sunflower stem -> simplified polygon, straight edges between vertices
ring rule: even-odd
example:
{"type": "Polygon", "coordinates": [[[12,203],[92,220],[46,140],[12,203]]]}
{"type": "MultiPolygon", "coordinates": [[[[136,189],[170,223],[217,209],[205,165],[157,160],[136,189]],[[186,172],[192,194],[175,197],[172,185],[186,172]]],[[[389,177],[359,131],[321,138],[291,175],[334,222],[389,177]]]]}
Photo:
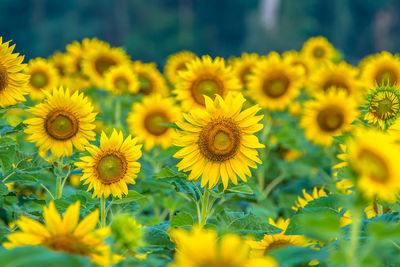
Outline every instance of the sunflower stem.
{"type": "Polygon", "coordinates": [[[100,222],[100,226],[101,228],[105,227],[106,223],[106,212],[107,214],[106,205],[106,201],[103,195],[102,197],[101,195],[100,200],[100,214],[101,218],[100,216],[101,221],[100,222]]]}
{"type": "Polygon", "coordinates": [[[61,179],[63,179],[59,176],[57,176],[56,185],[56,192],[55,199],[59,199],[61,196],[61,179]]]}
{"type": "Polygon", "coordinates": [[[356,207],[353,216],[353,221],[351,225],[350,243],[348,256],[347,261],[347,266],[356,267],[360,266],[359,265],[359,260],[358,262],[357,252],[359,244],[359,234],[361,226],[361,212],[359,207],[356,207]]]}
{"type": "Polygon", "coordinates": [[[209,212],[210,211],[208,202],[209,200],[209,190],[206,188],[205,187],[204,194],[202,197],[201,217],[201,221],[200,226],[203,227],[206,223],[208,218],[209,212]]]}
{"type": "Polygon", "coordinates": [[[115,100],[115,109],[114,114],[115,124],[117,127],[121,127],[122,126],[121,119],[121,101],[120,97],[116,97],[115,100]]]}

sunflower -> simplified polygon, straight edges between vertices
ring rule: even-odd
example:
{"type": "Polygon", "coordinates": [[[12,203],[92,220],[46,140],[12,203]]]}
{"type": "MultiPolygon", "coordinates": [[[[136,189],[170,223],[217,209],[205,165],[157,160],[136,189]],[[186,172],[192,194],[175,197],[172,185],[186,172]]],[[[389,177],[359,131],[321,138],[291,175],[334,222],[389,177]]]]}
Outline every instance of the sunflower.
{"type": "Polygon", "coordinates": [[[43,208],[44,224],[28,217],[22,216],[17,222],[20,231],[8,235],[8,241],[2,244],[7,249],[11,249],[15,247],[28,246],[43,246],[55,251],[58,251],[70,254],[81,255],[90,258],[92,262],[103,266],[109,265],[111,255],[109,246],[105,244],[104,240],[110,233],[110,228],[101,228],[94,230],[99,217],[99,212],[96,210],[85,217],[82,221],[78,223],[79,217],[80,202],[78,201],[69,206],[62,217],[57,210],[53,202],[50,202],[49,206],[43,208]]]}
{"type": "Polygon", "coordinates": [[[201,183],[202,188],[208,183],[208,188],[213,188],[221,178],[225,190],[230,179],[235,184],[237,184],[237,174],[245,183],[247,180],[246,176],[251,177],[251,173],[248,167],[257,168],[257,163],[261,164],[256,148],[264,148],[254,133],[262,129],[263,125],[258,123],[264,115],[254,116],[261,109],[256,105],[241,112],[242,106],[245,100],[241,94],[234,96],[230,92],[224,101],[218,94],[214,100],[205,95],[206,109],[198,109],[188,114],[182,114],[187,122],[179,121],[175,124],[181,129],[175,141],[175,146],[184,147],[173,156],[182,159],[177,165],[179,170],[191,171],[188,180],[195,180],[202,176],[201,183]]]}
{"type": "Polygon", "coordinates": [[[306,79],[312,72],[313,65],[312,64],[310,60],[302,54],[296,51],[287,51],[282,54],[283,61],[293,66],[299,66],[303,68],[304,70],[304,75],[306,79]]]}
{"type": "Polygon", "coordinates": [[[160,145],[164,149],[171,146],[173,138],[175,135],[175,129],[162,124],[165,123],[173,123],[181,119],[181,112],[179,107],[175,105],[175,102],[173,98],[164,98],[158,94],[143,97],[142,102],[137,102],[132,105],[132,110],[129,114],[127,120],[130,133],[138,138],[138,142],[144,143],[145,150],[148,151],[156,145],[160,145]]]}
{"type": "Polygon", "coordinates": [[[134,94],[138,92],[140,85],[139,80],[136,74],[132,70],[129,65],[122,65],[118,66],[112,67],[105,73],[105,88],[115,94],[119,95],[125,92],[130,92],[128,93],[134,94]]]}
{"type": "Polygon", "coordinates": [[[330,62],[327,62],[312,72],[311,76],[310,76],[307,88],[309,95],[314,95],[321,92],[326,92],[334,88],[338,89],[343,90],[351,97],[358,101],[363,97],[364,93],[363,83],[358,79],[358,69],[344,62],[340,62],[339,64],[334,64],[330,62]]]}
{"type": "Polygon", "coordinates": [[[37,58],[29,61],[28,66],[25,71],[26,74],[30,75],[29,84],[28,82],[29,88],[29,95],[32,100],[38,101],[42,100],[45,96],[43,90],[48,92],[59,85],[59,77],[57,69],[50,63],[46,60],[42,58],[37,58]]]}
{"type": "Polygon", "coordinates": [[[135,61],[132,65],[133,72],[137,74],[140,84],[139,92],[144,95],[156,94],[160,94],[166,97],[169,93],[168,88],[164,78],[154,63],[144,63],[140,61],[135,61]]]}
{"type": "Polygon", "coordinates": [[[67,54],[65,53],[59,52],[55,52],[49,59],[49,63],[50,63],[56,68],[58,75],[60,78],[60,82],[62,82],[68,77],[68,73],[67,71],[68,67],[67,62],[67,54]]]}
{"type": "Polygon", "coordinates": [[[300,124],[305,130],[305,136],[313,143],[324,146],[329,146],[332,144],[333,140],[332,136],[337,136],[351,129],[351,123],[357,118],[358,114],[357,104],[353,99],[348,97],[346,93],[342,90],[331,90],[326,94],[321,93],[316,95],[316,100],[305,101],[303,113],[300,124]]]}
{"type": "Polygon", "coordinates": [[[395,202],[400,189],[400,166],[397,161],[400,157],[400,147],[391,136],[383,132],[371,128],[369,129],[360,129],[356,132],[354,137],[348,141],[348,158],[350,165],[358,175],[355,183],[360,192],[368,199],[374,200],[377,198],[385,202],[395,202]]]}
{"type": "Polygon", "coordinates": [[[249,87],[248,86],[248,79],[257,63],[259,59],[260,58],[258,54],[254,53],[249,54],[247,53],[243,53],[240,58],[234,58],[228,62],[232,66],[233,74],[240,82],[240,87],[245,88],[249,87]]]}
{"type": "MultiPolygon", "coordinates": [[[[373,202],[367,206],[364,210],[365,214],[368,219],[378,216],[378,207],[376,202],[373,202]]],[[[394,211],[389,208],[385,207],[383,207],[383,211],[382,209],[383,214],[386,214],[394,211]]]]}
{"type": "Polygon", "coordinates": [[[364,63],[361,75],[361,79],[366,82],[366,85],[370,88],[375,88],[377,83],[378,86],[388,85],[392,87],[394,86],[398,87],[400,84],[400,59],[398,55],[392,55],[391,53],[384,51],[368,59],[368,61],[364,63]]]}
{"type": "Polygon", "coordinates": [[[12,53],[16,45],[9,46],[10,41],[3,43],[1,35],[0,37],[0,107],[4,108],[8,106],[17,104],[17,103],[26,101],[24,95],[28,94],[27,84],[30,76],[22,73],[27,64],[21,64],[25,56],[18,56],[18,53],[12,53]]]}
{"type": "Polygon", "coordinates": [[[400,103],[400,92],[395,88],[387,85],[383,85],[375,89],[371,89],[366,101],[365,109],[366,113],[364,119],[373,124],[379,123],[377,124],[384,130],[386,125],[390,126],[399,116],[400,112],[399,101],[400,103]]]}
{"type": "Polygon", "coordinates": [[[52,156],[56,158],[63,156],[70,156],[73,152],[73,146],[82,152],[85,146],[89,144],[89,140],[94,140],[95,134],[94,130],[95,126],[93,123],[95,119],[96,113],[93,113],[93,107],[86,97],[81,93],[76,92],[71,96],[68,88],[65,90],[61,87],[50,92],[44,92],[47,98],[44,103],[41,103],[33,107],[28,110],[31,114],[37,117],[24,120],[28,127],[24,130],[27,135],[26,139],[30,142],[35,142],[41,152],[51,150],[52,156]]]}
{"type": "Polygon", "coordinates": [[[128,194],[128,190],[127,183],[135,184],[135,179],[140,169],[140,163],[136,161],[141,157],[141,145],[136,145],[137,139],[133,139],[130,135],[124,140],[122,132],[118,132],[114,129],[109,139],[103,131],[101,134],[100,143],[100,147],[91,145],[86,148],[90,155],[81,158],[75,165],[79,168],[83,169],[83,174],[80,181],[85,181],[84,184],[89,184],[88,191],[94,188],[93,197],[99,197],[103,196],[106,198],[111,194],[115,197],[122,198],[122,194],[128,194]]]}
{"type": "Polygon", "coordinates": [[[106,46],[100,46],[88,49],[82,60],[82,69],[84,74],[88,76],[94,86],[101,87],[105,86],[105,74],[110,67],[114,66],[118,66],[130,64],[130,60],[128,56],[125,51],[120,48],[110,48],[106,46]]]}
{"type": "Polygon", "coordinates": [[[268,56],[260,60],[249,77],[248,81],[248,95],[263,107],[270,110],[283,110],[293,102],[300,93],[300,90],[303,84],[304,69],[299,66],[295,66],[283,61],[279,54],[275,53],[270,53],[268,56]]]}
{"type": "Polygon", "coordinates": [[[227,67],[224,59],[218,57],[213,60],[210,56],[204,56],[200,59],[198,58],[186,64],[187,70],[180,72],[181,81],[177,84],[175,92],[178,100],[182,102],[182,106],[183,110],[187,111],[193,108],[204,108],[205,104],[204,95],[213,98],[218,94],[223,98],[227,97],[228,92],[239,90],[240,86],[239,82],[233,75],[231,67],[227,67]]]}
{"type": "Polygon", "coordinates": [[[325,38],[321,36],[317,36],[319,37],[313,37],[308,39],[303,45],[301,52],[307,59],[310,59],[313,64],[320,64],[320,63],[332,60],[336,56],[337,52],[336,53],[335,49],[331,43],[325,38]]]}
{"type": "Polygon", "coordinates": [[[183,70],[186,70],[186,63],[190,62],[192,60],[196,59],[197,57],[195,54],[189,51],[183,51],[176,53],[169,56],[164,67],[164,73],[169,82],[175,87],[179,80],[179,76],[178,73],[183,70]]]}
{"type": "Polygon", "coordinates": [[[211,229],[204,229],[198,226],[194,226],[190,232],[178,228],[171,231],[171,238],[176,244],[176,252],[174,256],[175,262],[169,266],[172,267],[193,267],[216,266],[243,267],[256,267],[260,266],[271,267],[278,267],[277,262],[271,257],[262,255],[252,258],[250,255],[250,247],[238,236],[234,234],[226,234],[219,239],[216,231],[211,229]]]}

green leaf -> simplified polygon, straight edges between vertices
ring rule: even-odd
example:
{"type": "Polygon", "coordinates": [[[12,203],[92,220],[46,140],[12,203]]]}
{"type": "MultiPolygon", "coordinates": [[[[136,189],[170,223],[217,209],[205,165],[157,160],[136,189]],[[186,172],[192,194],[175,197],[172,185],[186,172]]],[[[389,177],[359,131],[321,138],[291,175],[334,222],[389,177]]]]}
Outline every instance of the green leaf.
{"type": "Polygon", "coordinates": [[[5,137],[7,138],[1,138],[0,141],[0,163],[3,173],[5,173],[9,172],[12,168],[12,163],[14,163],[14,160],[16,156],[17,144],[13,139],[9,138],[5,137]]]}
{"type": "Polygon", "coordinates": [[[0,184],[0,196],[2,196],[7,195],[9,191],[8,192],[8,188],[5,184],[1,183],[0,184]]]}
{"type": "Polygon", "coordinates": [[[153,251],[158,251],[166,249],[171,249],[175,246],[174,245],[171,241],[169,236],[166,231],[166,227],[170,226],[166,224],[159,224],[157,225],[156,225],[144,228],[144,239],[146,244],[145,248],[150,250],[153,251]]]}
{"type": "Polygon", "coordinates": [[[279,266],[298,266],[301,264],[307,265],[310,261],[315,260],[322,260],[327,258],[328,254],[326,250],[322,249],[318,250],[307,247],[300,247],[293,246],[289,247],[285,247],[281,249],[272,250],[269,254],[279,262],[279,266]]]}
{"type": "Polygon", "coordinates": [[[192,226],[194,222],[194,220],[190,213],[185,212],[180,212],[172,218],[171,223],[171,227],[175,227],[192,226]]]}
{"type": "Polygon", "coordinates": [[[113,200],[112,204],[123,204],[139,200],[145,198],[145,196],[133,190],[130,190],[127,195],[122,197],[122,199],[117,199],[113,200]]]}
{"type": "Polygon", "coordinates": [[[175,146],[173,146],[168,148],[164,150],[163,150],[152,159],[155,161],[165,161],[171,158],[175,153],[181,149],[182,148],[175,146]]]}
{"type": "Polygon", "coordinates": [[[27,125],[21,122],[16,126],[14,127],[10,125],[0,125],[0,136],[4,136],[8,134],[17,133],[22,132],[27,126],[27,125]]]}
{"type": "Polygon", "coordinates": [[[228,186],[229,187],[225,190],[228,192],[236,193],[247,194],[253,194],[253,190],[246,184],[243,183],[241,184],[230,187],[228,186]]]}
{"type": "Polygon", "coordinates": [[[187,175],[185,173],[178,171],[179,170],[175,167],[165,167],[157,174],[155,178],[159,179],[170,178],[177,178],[186,179],[187,177],[187,175]]]}

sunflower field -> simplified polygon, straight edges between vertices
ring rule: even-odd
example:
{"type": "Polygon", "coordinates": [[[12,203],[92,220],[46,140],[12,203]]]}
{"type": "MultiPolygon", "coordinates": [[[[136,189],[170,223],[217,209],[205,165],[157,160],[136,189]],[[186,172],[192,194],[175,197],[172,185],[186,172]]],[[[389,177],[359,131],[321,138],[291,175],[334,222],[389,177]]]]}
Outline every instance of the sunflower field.
{"type": "Polygon", "coordinates": [[[272,52],[267,54],[243,53],[241,57],[221,58],[184,51],[169,55],[164,66],[134,60],[122,49],[95,38],[69,43],[63,52],[55,52],[50,58],[36,58],[24,63],[24,57],[15,51],[15,44],[0,37],[0,267],[91,266],[249,267],[306,266],[400,266],[399,194],[400,190],[400,57],[385,51],[365,57],[357,66],[350,65],[341,54],[326,38],[320,36],[308,39],[300,51],[272,52]]]}

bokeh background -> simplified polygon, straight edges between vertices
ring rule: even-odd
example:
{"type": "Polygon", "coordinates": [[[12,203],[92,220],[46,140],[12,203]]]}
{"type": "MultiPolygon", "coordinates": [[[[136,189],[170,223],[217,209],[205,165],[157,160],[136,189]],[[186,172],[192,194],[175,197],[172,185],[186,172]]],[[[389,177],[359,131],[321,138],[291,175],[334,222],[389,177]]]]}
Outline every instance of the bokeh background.
{"type": "Polygon", "coordinates": [[[66,44],[87,37],[97,37],[110,43],[114,46],[123,46],[134,59],[164,63],[167,55],[186,48],[200,55],[207,54],[226,57],[239,55],[243,52],[256,52],[264,54],[272,50],[279,52],[292,49],[300,49],[303,42],[312,36],[321,35],[327,37],[349,62],[355,64],[365,55],[385,50],[397,52],[400,45],[400,25],[399,21],[400,1],[396,0],[239,0],[67,0],[0,0],[0,31],[5,40],[12,39],[17,45],[17,51],[26,55],[27,59],[38,57],[47,57],[56,50],[63,51],[66,44]]]}

